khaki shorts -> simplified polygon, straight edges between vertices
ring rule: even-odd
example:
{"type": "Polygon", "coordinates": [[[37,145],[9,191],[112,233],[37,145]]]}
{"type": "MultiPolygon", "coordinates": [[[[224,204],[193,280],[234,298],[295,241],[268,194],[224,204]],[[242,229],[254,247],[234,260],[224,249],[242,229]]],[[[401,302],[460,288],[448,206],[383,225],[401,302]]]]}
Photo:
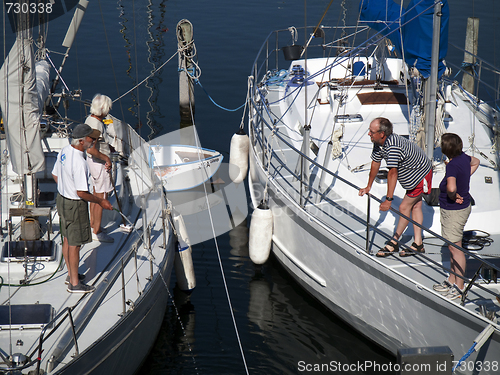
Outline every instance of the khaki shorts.
{"type": "Polygon", "coordinates": [[[441,208],[440,210],[441,228],[442,236],[446,239],[451,242],[456,243],[462,240],[463,236],[463,230],[469,216],[471,212],[471,205],[463,209],[457,210],[448,210],[441,208]]]}
{"type": "Polygon", "coordinates": [[[90,225],[89,211],[87,202],[83,200],[76,200],[68,199],[58,194],[56,200],[57,208],[60,218],[60,231],[62,236],[68,239],[68,244],[71,246],[80,246],[92,241],[92,233],[90,225]]]}

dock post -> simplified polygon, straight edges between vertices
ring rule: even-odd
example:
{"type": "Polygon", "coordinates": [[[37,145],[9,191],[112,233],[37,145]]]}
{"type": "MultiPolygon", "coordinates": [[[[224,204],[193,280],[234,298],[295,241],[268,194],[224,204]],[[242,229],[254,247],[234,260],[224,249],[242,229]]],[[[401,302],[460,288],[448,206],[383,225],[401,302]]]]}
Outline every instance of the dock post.
{"type": "Polygon", "coordinates": [[[462,85],[464,89],[471,93],[474,93],[475,81],[476,75],[474,66],[475,66],[478,47],[478,40],[479,18],[473,17],[468,17],[467,22],[465,48],[463,64],[464,64],[464,72],[462,80],[462,85]]]}
{"type": "Polygon", "coordinates": [[[195,54],[193,36],[193,27],[189,20],[183,19],[177,23],[178,56],[179,80],[179,99],[181,123],[187,123],[192,125],[194,121],[195,104],[194,93],[194,87],[193,80],[195,67],[192,60],[195,54]]]}

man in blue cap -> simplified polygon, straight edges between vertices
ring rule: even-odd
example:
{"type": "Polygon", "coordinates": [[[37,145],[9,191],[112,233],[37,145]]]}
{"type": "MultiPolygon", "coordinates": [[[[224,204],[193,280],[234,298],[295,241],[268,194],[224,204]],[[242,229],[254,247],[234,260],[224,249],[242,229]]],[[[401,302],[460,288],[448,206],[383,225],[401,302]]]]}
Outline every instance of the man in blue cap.
{"type": "Polygon", "coordinates": [[[82,244],[92,242],[92,234],[89,215],[88,202],[96,203],[105,209],[112,210],[112,205],[108,200],[97,197],[89,192],[88,183],[88,167],[85,158],[85,151],[90,148],[100,135],[100,131],[92,129],[88,124],[80,124],[73,130],[71,144],[64,147],[59,153],[52,172],[53,177],[57,184],[58,194],[56,202],[58,211],[61,221],[61,234],[63,238],[62,250],[68,272],[68,276],[66,280],[68,293],[86,293],[93,292],[95,288],[84,283],[85,276],[78,274],[79,260],[79,252],[82,244]]]}

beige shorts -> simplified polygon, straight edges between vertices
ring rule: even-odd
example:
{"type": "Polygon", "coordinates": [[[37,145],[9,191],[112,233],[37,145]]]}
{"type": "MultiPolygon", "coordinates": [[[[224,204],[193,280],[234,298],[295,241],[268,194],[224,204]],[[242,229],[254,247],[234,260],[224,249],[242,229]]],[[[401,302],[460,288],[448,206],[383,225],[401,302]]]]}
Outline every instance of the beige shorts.
{"type": "Polygon", "coordinates": [[[95,160],[91,157],[87,157],[87,162],[89,169],[92,184],[96,193],[107,193],[113,190],[113,188],[110,177],[110,173],[106,171],[105,166],[105,162],[99,159],[95,159],[95,160]]]}
{"type": "Polygon", "coordinates": [[[441,208],[440,210],[441,228],[442,236],[446,239],[451,242],[456,243],[462,240],[463,236],[463,230],[466,223],[471,212],[471,204],[469,206],[463,209],[457,210],[448,210],[441,208]]]}

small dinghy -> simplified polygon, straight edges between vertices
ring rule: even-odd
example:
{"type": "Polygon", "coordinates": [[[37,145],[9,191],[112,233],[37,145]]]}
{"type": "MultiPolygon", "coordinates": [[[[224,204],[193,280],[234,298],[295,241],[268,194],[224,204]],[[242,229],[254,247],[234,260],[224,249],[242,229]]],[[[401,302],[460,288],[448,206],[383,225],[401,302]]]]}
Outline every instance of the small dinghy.
{"type": "Polygon", "coordinates": [[[156,175],[161,179],[166,190],[171,192],[191,189],[202,184],[208,180],[216,173],[220,166],[223,158],[222,154],[217,151],[186,145],[150,145],[149,152],[149,164],[153,169],[156,175]]]}

